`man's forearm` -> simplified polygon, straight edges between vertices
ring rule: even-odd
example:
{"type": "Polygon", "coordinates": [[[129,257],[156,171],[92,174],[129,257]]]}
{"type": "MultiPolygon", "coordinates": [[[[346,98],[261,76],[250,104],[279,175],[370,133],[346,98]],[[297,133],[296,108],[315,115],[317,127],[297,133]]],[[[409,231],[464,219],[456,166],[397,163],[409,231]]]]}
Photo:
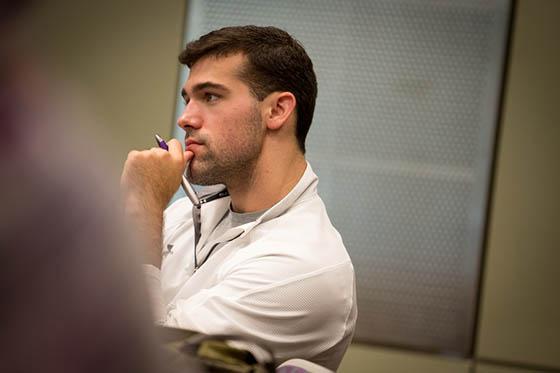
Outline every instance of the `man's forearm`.
{"type": "Polygon", "coordinates": [[[130,197],[126,202],[125,210],[128,219],[143,239],[142,241],[145,242],[144,253],[144,263],[152,265],[157,268],[161,268],[162,252],[162,239],[163,217],[163,209],[154,203],[151,203],[145,199],[130,197]]]}

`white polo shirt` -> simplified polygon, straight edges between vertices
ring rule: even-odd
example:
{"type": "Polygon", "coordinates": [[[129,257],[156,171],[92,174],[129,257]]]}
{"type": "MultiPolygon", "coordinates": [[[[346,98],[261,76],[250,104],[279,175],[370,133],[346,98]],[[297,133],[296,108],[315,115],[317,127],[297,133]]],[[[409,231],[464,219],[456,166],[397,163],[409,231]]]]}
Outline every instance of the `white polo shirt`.
{"type": "Polygon", "coordinates": [[[230,197],[225,197],[202,205],[201,237],[196,251],[199,264],[211,252],[210,256],[198,270],[194,271],[194,233],[190,201],[186,198],[177,201],[167,209],[164,216],[163,247],[163,258],[161,271],[150,265],[147,270],[150,289],[159,322],[169,326],[184,328],[208,334],[231,334],[251,336],[265,343],[273,349],[279,362],[292,358],[303,358],[336,371],[352,337],[357,316],[354,269],[340,236],[329,220],[325,207],[317,192],[317,178],[308,163],[305,173],[289,194],[254,221],[222,230],[214,230],[230,207],[230,197]]]}

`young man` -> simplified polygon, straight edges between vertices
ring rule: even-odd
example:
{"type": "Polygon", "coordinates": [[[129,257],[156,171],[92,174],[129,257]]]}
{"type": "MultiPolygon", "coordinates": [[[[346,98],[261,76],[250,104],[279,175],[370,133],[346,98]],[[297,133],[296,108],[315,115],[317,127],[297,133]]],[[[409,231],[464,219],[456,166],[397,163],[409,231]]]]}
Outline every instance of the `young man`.
{"type": "Polygon", "coordinates": [[[122,176],[128,214],[136,218],[149,237],[151,250],[146,255],[148,276],[159,320],[164,324],[211,334],[234,334],[251,336],[271,346],[280,362],[292,358],[304,358],[334,370],[338,366],[351,339],[357,317],[353,267],[339,234],[331,224],[324,205],[317,193],[317,177],[305,159],[305,138],[312,120],[317,90],[316,78],[311,61],[302,46],[285,32],[273,27],[244,26],[224,28],[210,33],[187,45],[178,59],[190,68],[190,74],[182,90],[186,106],[177,124],[186,131],[185,152],[176,140],[169,141],[169,152],[157,148],[129,154],[122,176]],[[188,179],[195,184],[205,185],[224,184],[228,190],[203,199],[202,206],[193,206],[185,197],[164,210],[180,183],[185,166],[188,179]],[[201,227],[197,226],[200,213],[201,227]]]}

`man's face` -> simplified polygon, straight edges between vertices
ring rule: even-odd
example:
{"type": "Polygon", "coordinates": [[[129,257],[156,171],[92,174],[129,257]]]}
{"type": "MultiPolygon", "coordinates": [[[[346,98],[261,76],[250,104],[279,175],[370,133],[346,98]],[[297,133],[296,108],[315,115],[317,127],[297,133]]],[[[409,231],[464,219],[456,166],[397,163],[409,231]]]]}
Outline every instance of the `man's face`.
{"type": "Polygon", "coordinates": [[[261,116],[258,101],[251,93],[249,88],[237,75],[245,60],[241,53],[227,57],[207,57],[198,61],[192,66],[189,77],[183,87],[182,94],[185,100],[186,106],[177,124],[186,131],[186,148],[194,153],[187,175],[190,181],[196,184],[207,185],[222,183],[227,185],[233,181],[245,180],[243,178],[250,177],[261,151],[265,129],[261,116]]]}

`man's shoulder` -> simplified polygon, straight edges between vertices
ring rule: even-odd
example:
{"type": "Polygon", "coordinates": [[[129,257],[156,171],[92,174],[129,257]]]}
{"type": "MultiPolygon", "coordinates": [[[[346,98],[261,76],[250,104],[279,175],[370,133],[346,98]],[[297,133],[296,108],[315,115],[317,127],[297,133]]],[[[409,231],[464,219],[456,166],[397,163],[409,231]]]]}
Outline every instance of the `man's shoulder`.
{"type": "Polygon", "coordinates": [[[264,223],[262,228],[266,228],[270,225],[274,226],[275,230],[277,234],[285,234],[287,230],[299,234],[306,233],[297,237],[301,239],[306,237],[311,238],[317,238],[313,235],[319,235],[324,240],[334,239],[338,240],[340,236],[338,231],[332,223],[330,219],[325,205],[318,194],[315,193],[300,200],[295,203],[281,215],[264,223]]]}
{"type": "Polygon", "coordinates": [[[316,195],[299,203],[295,204],[283,214],[255,226],[250,234],[249,245],[264,255],[284,255],[302,263],[306,263],[312,266],[324,266],[351,260],[350,259],[341,236],[330,220],[325,207],[320,198],[316,195]]]}

